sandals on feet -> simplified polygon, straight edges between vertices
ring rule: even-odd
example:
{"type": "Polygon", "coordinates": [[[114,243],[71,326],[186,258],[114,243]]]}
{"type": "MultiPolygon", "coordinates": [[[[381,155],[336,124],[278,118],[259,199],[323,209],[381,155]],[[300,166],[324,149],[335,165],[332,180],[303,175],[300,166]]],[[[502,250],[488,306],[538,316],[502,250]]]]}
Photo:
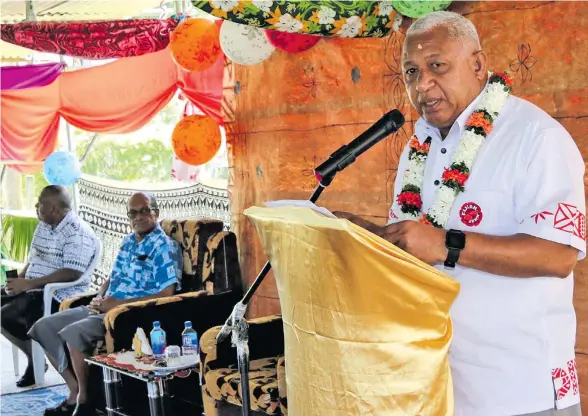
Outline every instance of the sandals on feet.
{"type": "Polygon", "coordinates": [[[76,404],[68,404],[66,398],[64,401],[55,407],[51,408],[45,409],[44,416],[71,416],[76,408],[76,404]]]}

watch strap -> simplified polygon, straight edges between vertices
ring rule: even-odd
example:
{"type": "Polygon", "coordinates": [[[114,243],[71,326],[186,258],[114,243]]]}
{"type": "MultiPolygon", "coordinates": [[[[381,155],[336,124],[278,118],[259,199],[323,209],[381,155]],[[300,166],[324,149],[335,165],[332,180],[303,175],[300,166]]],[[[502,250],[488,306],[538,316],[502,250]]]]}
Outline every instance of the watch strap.
{"type": "Polygon", "coordinates": [[[444,266],[450,268],[454,268],[458,261],[461,249],[452,248],[448,248],[448,254],[446,259],[444,263],[444,266]]]}

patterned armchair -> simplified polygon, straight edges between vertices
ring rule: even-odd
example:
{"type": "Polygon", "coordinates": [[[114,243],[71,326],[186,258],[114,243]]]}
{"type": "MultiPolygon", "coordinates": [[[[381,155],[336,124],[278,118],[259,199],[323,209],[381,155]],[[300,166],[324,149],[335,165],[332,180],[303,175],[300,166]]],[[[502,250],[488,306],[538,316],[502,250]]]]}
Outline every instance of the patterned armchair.
{"type": "MultiPolygon", "coordinates": [[[[287,402],[285,372],[284,341],[281,315],[249,320],[249,340],[250,368],[249,375],[251,414],[255,416],[266,415],[287,415],[287,402]]],[[[241,416],[241,383],[236,356],[236,350],[231,345],[230,340],[217,345],[216,337],[222,327],[218,326],[207,330],[201,337],[202,387],[204,406],[206,416],[241,416]]]]}
{"type": "MultiPolygon", "coordinates": [[[[191,320],[199,336],[213,326],[222,324],[230,314],[233,307],[242,297],[241,279],[235,234],[223,230],[223,221],[202,220],[163,220],[160,224],[167,234],[179,242],[183,250],[184,263],[182,291],[173,296],[148,301],[129,303],[115,308],[107,313],[104,320],[106,329],[105,343],[98,346],[94,354],[130,349],[136,329],[140,326],[148,334],[152,328],[152,322],[158,320],[167,333],[169,345],[181,345],[181,333],[184,327],[184,321],[191,320]]],[[[189,402],[201,408],[201,397],[194,397],[194,391],[199,391],[199,376],[195,375],[182,380],[180,388],[189,402]]],[[[125,396],[132,399],[139,395],[146,396],[144,383],[135,383],[130,379],[123,380],[125,396]]],[[[87,305],[95,295],[94,293],[68,299],[61,304],[60,310],[87,305]]],[[[99,410],[104,408],[104,396],[98,390],[92,399],[99,410]]],[[[91,367],[91,376],[96,385],[101,385],[101,373],[97,367],[91,367]]],[[[147,400],[139,401],[146,404],[147,400]]]]}

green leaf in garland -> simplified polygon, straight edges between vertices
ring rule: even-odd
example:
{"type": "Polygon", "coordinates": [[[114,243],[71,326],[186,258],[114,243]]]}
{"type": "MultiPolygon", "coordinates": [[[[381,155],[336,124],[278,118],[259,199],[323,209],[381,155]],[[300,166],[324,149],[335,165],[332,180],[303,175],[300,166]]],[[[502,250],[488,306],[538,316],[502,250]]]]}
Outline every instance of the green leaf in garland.
{"type": "Polygon", "coordinates": [[[410,184],[406,184],[402,189],[402,192],[410,192],[420,194],[420,189],[418,186],[410,184]]]}
{"type": "Polygon", "coordinates": [[[470,172],[468,168],[464,162],[459,162],[461,163],[452,163],[449,169],[452,170],[457,170],[464,174],[469,174],[470,172]]]}
{"type": "Polygon", "coordinates": [[[488,136],[486,134],[486,133],[482,127],[471,126],[467,126],[466,129],[467,130],[475,132],[475,133],[484,137],[488,136]]]}
{"type": "Polygon", "coordinates": [[[457,181],[453,180],[450,180],[444,183],[449,188],[453,190],[456,195],[460,192],[462,192],[464,191],[464,187],[460,185],[457,181]]]}
{"type": "Polygon", "coordinates": [[[432,225],[437,228],[442,228],[441,225],[436,222],[435,219],[428,214],[426,214],[425,217],[425,219],[431,223],[431,225],[432,225]]]}

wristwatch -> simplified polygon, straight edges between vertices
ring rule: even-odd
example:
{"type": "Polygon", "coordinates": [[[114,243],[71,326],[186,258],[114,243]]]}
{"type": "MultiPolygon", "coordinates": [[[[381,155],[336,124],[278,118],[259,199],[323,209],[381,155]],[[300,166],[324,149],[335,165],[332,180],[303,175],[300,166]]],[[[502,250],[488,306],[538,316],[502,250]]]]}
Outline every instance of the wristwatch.
{"type": "Polygon", "coordinates": [[[452,230],[447,231],[445,245],[448,250],[448,254],[446,259],[443,265],[448,268],[455,268],[455,266],[458,261],[460,253],[465,247],[466,238],[464,233],[458,230],[452,230]]]}

